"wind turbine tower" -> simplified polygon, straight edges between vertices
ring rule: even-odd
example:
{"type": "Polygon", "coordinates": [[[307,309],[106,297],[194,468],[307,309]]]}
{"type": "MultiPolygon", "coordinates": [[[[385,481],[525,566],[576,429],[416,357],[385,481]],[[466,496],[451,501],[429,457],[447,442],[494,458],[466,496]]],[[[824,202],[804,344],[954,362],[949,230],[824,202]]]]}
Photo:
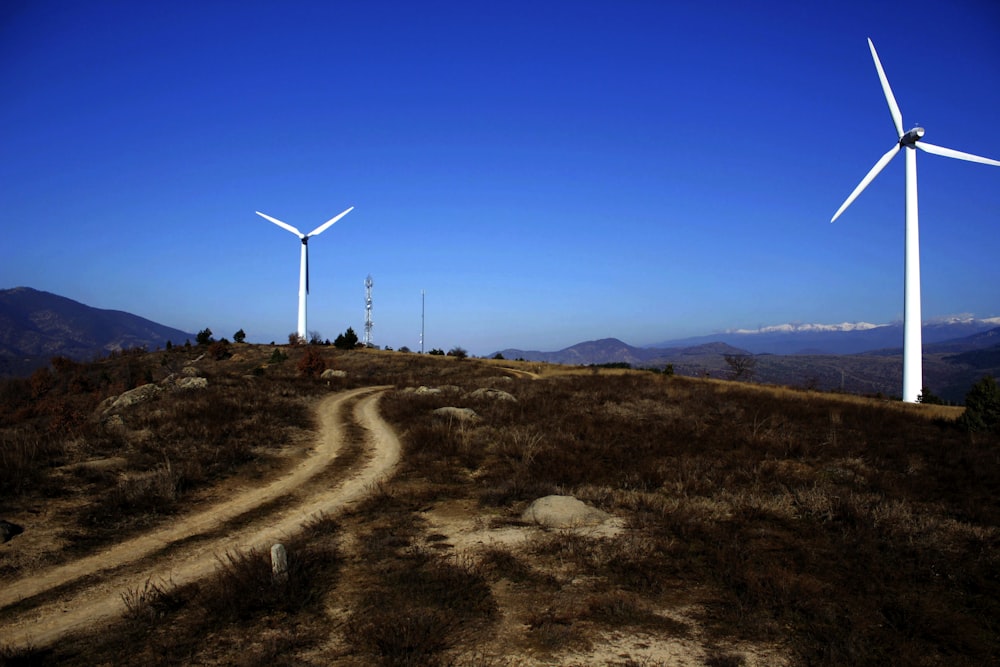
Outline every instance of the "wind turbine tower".
{"type": "Polygon", "coordinates": [[[904,283],[904,334],[902,399],[908,402],[916,402],[922,390],[922,346],[917,187],[916,148],[932,154],[1000,167],[1000,161],[982,157],[921,141],[926,131],[920,126],[904,132],[901,114],[872,41],[868,38],[868,43],[898,138],[897,142],[875,164],[833,216],[831,223],[836,220],[896,155],[905,148],[906,168],[904,283]]]}
{"type": "Polygon", "coordinates": [[[365,294],[366,306],[365,325],[364,338],[363,342],[366,347],[373,346],[372,327],[373,329],[372,314],[372,295],[373,279],[369,273],[365,281],[365,294]]]}
{"type": "Polygon", "coordinates": [[[317,227],[308,234],[304,234],[291,225],[256,210],[257,215],[294,234],[299,237],[301,241],[298,313],[297,334],[301,340],[308,340],[307,327],[306,300],[309,290],[308,251],[308,242],[311,237],[317,236],[327,229],[355,208],[353,206],[317,227]]]}

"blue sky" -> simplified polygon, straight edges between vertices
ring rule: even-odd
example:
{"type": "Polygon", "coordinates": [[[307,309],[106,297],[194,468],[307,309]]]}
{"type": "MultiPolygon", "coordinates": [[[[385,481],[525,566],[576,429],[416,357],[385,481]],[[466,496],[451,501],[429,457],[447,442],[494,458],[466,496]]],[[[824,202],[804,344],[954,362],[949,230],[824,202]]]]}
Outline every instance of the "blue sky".
{"type": "MultiPolygon", "coordinates": [[[[897,158],[834,225],[828,219],[896,137],[865,39],[873,38],[908,127],[921,123],[930,142],[1000,160],[1000,5],[993,0],[937,2],[434,2],[57,2],[13,0],[0,7],[0,201],[3,212],[0,289],[22,285],[57,293],[97,307],[125,310],[177,328],[229,337],[240,327],[256,342],[284,341],[296,325],[299,243],[293,236],[253,214],[257,209],[307,231],[352,205],[356,209],[310,243],[309,328],[331,339],[348,327],[364,332],[364,277],[373,275],[375,344],[419,349],[422,288],[426,293],[425,348],[462,346],[477,355],[505,348],[552,349],[611,335],[637,346],[725,329],[793,322],[894,321],[902,318],[904,160],[897,158]]],[[[923,318],[958,314],[1000,316],[1000,168],[919,154],[923,318]]]]}

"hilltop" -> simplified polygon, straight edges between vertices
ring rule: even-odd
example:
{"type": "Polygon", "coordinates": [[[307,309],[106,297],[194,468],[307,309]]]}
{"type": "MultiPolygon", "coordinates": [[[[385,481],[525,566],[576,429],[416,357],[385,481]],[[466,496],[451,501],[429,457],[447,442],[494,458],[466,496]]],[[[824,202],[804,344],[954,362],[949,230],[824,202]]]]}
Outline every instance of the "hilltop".
{"type": "MultiPolygon", "coordinates": [[[[838,325],[785,325],[685,339],[667,347],[636,347],[616,338],[582,342],[555,352],[507,349],[489,356],[580,366],[622,364],[637,368],[672,368],[675,374],[693,377],[730,378],[733,374],[725,358],[755,355],[753,371],[741,379],[763,383],[871,395],[898,396],[902,370],[901,332],[898,326],[850,323],[838,325]],[[830,350],[853,350],[849,353],[834,353],[830,350]]],[[[126,312],[93,308],[64,297],[24,287],[0,291],[0,376],[25,376],[59,356],[81,361],[132,348],[159,349],[169,341],[180,344],[197,336],[126,312]]],[[[961,403],[968,388],[983,375],[1000,376],[1000,330],[995,319],[956,318],[924,325],[924,385],[947,402],[961,403]]]]}

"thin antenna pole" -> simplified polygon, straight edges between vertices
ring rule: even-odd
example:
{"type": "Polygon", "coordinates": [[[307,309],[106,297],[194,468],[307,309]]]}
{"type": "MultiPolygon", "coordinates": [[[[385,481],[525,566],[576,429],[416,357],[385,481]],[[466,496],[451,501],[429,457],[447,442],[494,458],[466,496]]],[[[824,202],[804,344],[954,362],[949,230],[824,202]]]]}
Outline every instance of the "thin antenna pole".
{"type": "Polygon", "coordinates": [[[370,273],[365,280],[366,308],[364,343],[365,347],[371,347],[373,344],[373,338],[372,331],[373,327],[372,316],[372,294],[373,280],[370,273]]]}
{"type": "Polygon", "coordinates": [[[424,352],[424,332],[425,310],[425,293],[423,289],[421,291],[421,299],[422,303],[421,312],[421,322],[420,345],[420,351],[422,355],[424,352]]]}

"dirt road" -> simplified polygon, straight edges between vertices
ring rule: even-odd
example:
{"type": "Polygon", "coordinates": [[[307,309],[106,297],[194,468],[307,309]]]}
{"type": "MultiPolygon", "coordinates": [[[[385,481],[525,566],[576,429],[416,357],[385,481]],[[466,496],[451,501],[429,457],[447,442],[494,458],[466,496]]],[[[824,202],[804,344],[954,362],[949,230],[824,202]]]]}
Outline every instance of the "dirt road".
{"type": "Polygon", "coordinates": [[[363,496],[372,485],[389,474],[398,461],[400,449],[396,435],[378,414],[377,401],[385,387],[369,387],[336,394],[324,399],[318,407],[320,426],[316,445],[307,458],[288,473],[266,485],[250,489],[204,511],[177,519],[170,525],[113,546],[100,553],[50,569],[4,587],[0,592],[0,645],[43,647],[70,633],[83,630],[119,616],[125,608],[120,594],[128,590],[141,590],[147,581],[157,584],[183,585],[212,573],[218,565],[217,557],[229,552],[270,549],[271,545],[299,532],[303,525],[323,514],[333,515],[363,496]],[[226,523],[275,500],[288,496],[332,463],[345,440],[344,411],[355,399],[354,416],[365,430],[372,456],[357,471],[338,486],[296,500],[250,525],[231,531],[223,530],[226,523]],[[190,538],[215,532],[224,534],[197,541],[190,538]]]}

